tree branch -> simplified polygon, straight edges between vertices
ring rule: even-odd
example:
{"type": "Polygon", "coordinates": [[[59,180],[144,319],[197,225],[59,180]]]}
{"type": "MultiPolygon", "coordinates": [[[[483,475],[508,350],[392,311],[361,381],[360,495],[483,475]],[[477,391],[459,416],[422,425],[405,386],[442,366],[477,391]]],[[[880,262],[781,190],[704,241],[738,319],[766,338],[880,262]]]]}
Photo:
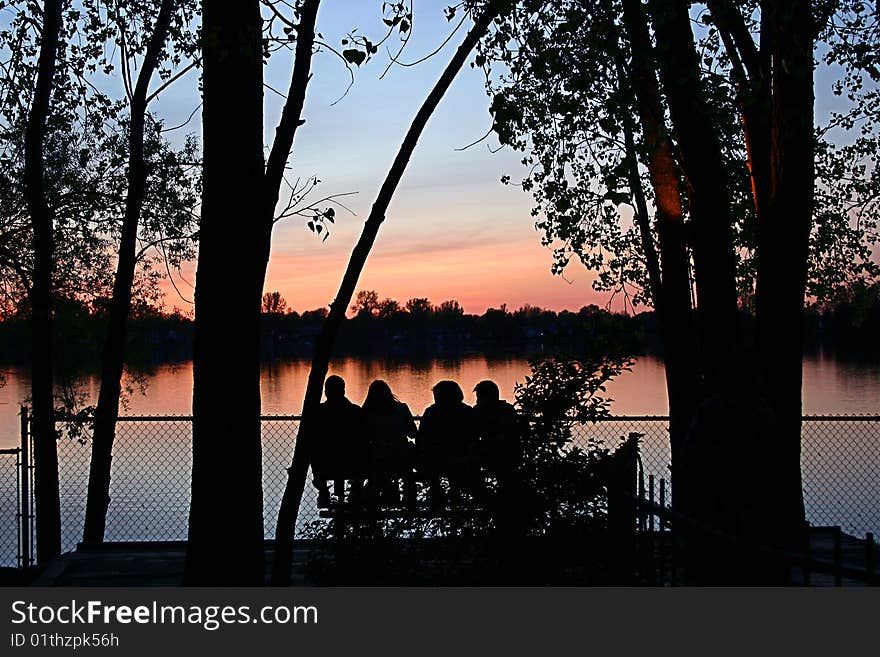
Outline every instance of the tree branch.
{"type": "Polygon", "coordinates": [[[295,59],[287,97],[268,159],[264,179],[264,219],[270,226],[274,217],[274,208],[278,201],[284,170],[292,148],[297,128],[303,123],[301,118],[308,83],[311,77],[310,69],[315,37],[315,27],[320,0],[304,0],[300,15],[300,22],[296,29],[298,34],[295,59]]]}

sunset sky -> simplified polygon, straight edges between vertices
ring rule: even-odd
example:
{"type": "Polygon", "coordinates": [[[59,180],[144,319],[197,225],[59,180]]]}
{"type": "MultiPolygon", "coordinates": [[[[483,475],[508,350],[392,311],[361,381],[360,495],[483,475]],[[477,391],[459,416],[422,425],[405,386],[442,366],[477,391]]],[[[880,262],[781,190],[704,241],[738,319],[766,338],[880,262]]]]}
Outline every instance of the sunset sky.
{"type": "MultiPolygon", "coordinates": [[[[424,295],[436,303],[454,297],[471,313],[504,303],[513,308],[528,303],[554,309],[577,309],[589,303],[605,304],[607,299],[591,290],[591,275],[578,265],[571,265],[565,279],[550,274],[551,254],[534,228],[530,196],[515,186],[503,186],[498,179],[507,172],[516,180],[523,170],[515,153],[506,150],[492,154],[485,143],[461,152],[455,150],[481,137],[491,125],[482,71],[465,67],[427,127],[393,202],[358,289],[375,289],[381,296],[403,300],[424,295]]],[[[382,49],[372,61],[355,71],[356,82],[344,99],[332,106],[345,90],[349,77],[339,58],[325,51],[315,56],[305,112],[306,124],[299,130],[291,160],[293,176],[317,176],[322,180],[315,197],[357,191],[344,201],[357,215],[337,209],[337,223],[330,238],[323,243],[296,217],[275,226],[266,290],[278,290],[298,312],[327,305],[333,298],[346,263],[370,207],[410,121],[466,31],[467,23],[438,55],[414,67],[394,67],[382,80],[378,79],[390,58],[382,49]]],[[[376,40],[383,34],[378,2],[336,0],[326,3],[319,14],[318,31],[335,47],[352,27],[376,40]]],[[[448,2],[417,3],[413,36],[402,60],[411,62],[436,48],[452,28],[441,12],[448,2]]],[[[171,126],[184,121],[199,103],[196,74],[192,74],[160,97],[153,109],[171,126]]],[[[278,54],[267,69],[266,82],[277,90],[286,90],[293,56],[278,54]]],[[[282,99],[267,88],[265,131],[268,146],[282,105],[282,99]]],[[[167,286],[166,305],[189,307],[167,286]]],[[[180,291],[191,301],[192,289],[179,280],[180,291]]],[[[199,113],[190,124],[190,132],[200,133],[199,113]]],[[[185,279],[194,283],[193,266],[184,270],[185,279]]]]}
{"type": "MultiPolygon", "coordinates": [[[[459,300],[467,312],[482,313],[487,307],[505,304],[513,308],[527,303],[553,309],[577,309],[589,303],[606,304],[609,298],[591,290],[592,274],[573,261],[564,278],[550,275],[551,252],[542,246],[530,215],[531,197],[516,186],[503,186],[499,180],[504,173],[519,181],[524,171],[517,154],[507,149],[492,154],[488,146],[498,147],[493,137],[464,151],[455,150],[482,138],[491,124],[482,71],[465,66],[433,116],[417,148],[391,206],[358,288],[402,301],[424,295],[436,303],[453,298],[459,300]]],[[[348,73],[339,58],[326,51],[315,55],[304,116],[307,122],[299,129],[291,162],[291,177],[317,176],[323,181],[313,197],[356,192],[343,200],[356,216],[339,210],[332,235],[325,243],[306,229],[305,220],[294,217],[276,225],[265,291],[278,290],[298,312],[327,305],[333,299],[349,255],[376,194],[412,118],[469,27],[466,23],[439,54],[413,67],[395,66],[380,80],[390,57],[383,47],[373,60],[355,71],[356,82],[338,104],[349,82],[348,73]]],[[[335,48],[353,27],[377,41],[384,33],[378,0],[327,0],[319,13],[318,32],[335,48]]],[[[401,60],[409,63],[436,49],[454,27],[442,16],[448,0],[417,3],[412,39],[401,60]]],[[[183,122],[200,103],[196,73],[191,73],[162,95],[151,108],[171,126],[183,122]]],[[[266,83],[276,90],[287,90],[293,55],[278,53],[266,69],[266,83]]],[[[817,68],[817,117],[820,122],[842,101],[829,93],[829,70],[817,68]]],[[[280,95],[265,89],[265,142],[268,149],[283,102],[280,95]]],[[[185,268],[178,286],[185,297],[191,301],[195,263],[185,268]]],[[[166,305],[191,309],[166,283],[166,305]]],[[[200,135],[200,115],[198,111],[186,129],[200,135]]],[[[187,130],[180,130],[173,137],[181,140],[187,130]]],[[[396,35],[387,44],[396,50],[396,35]]]]}

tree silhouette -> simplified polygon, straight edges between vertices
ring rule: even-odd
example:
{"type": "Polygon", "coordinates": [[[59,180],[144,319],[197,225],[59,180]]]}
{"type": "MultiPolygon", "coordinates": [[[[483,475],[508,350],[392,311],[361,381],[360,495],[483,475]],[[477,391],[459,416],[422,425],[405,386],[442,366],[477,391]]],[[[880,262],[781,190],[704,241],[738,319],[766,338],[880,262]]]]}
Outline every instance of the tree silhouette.
{"type": "Polygon", "coordinates": [[[261,310],[262,314],[277,315],[282,315],[288,310],[287,302],[281,294],[281,293],[277,291],[263,293],[261,310]]]}
{"type": "MultiPolygon", "coordinates": [[[[767,451],[749,456],[770,464],[757,483],[767,504],[751,518],[771,543],[797,547],[803,520],[799,466],[802,327],[806,292],[829,290],[834,282],[875,273],[860,249],[872,241],[870,211],[877,180],[864,174],[867,153],[876,153],[875,119],[863,113],[878,97],[865,83],[873,64],[858,55],[876,35],[875,21],[866,18],[863,3],[831,2],[812,9],[808,3],[765,2],[748,4],[709,0],[697,23],[683,0],[608,0],[599,4],[560,1],[545,3],[536,15],[528,3],[521,3],[502,39],[486,41],[486,62],[502,62],[506,86],[493,88],[494,128],[501,142],[527,152],[522,162],[532,168],[522,184],[539,201],[534,213],[547,244],[564,239],[553,268],[559,273],[573,255],[600,271],[599,286],[625,291],[627,285],[643,286],[633,299],[653,301],[664,330],[676,500],[688,489],[682,445],[698,402],[719,398],[749,407],[753,390],[772,406],[776,424],[767,451]],[[863,120],[867,125],[854,148],[826,145],[813,149],[812,43],[820,33],[829,50],[828,62],[846,62],[836,93],[846,92],[853,108],[832,118],[831,125],[851,128],[863,120]],[[742,355],[743,336],[738,335],[738,303],[750,306],[754,298],[758,366],[742,355]],[[630,196],[638,232],[627,232],[615,207],[630,196]],[[825,274],[830,252],[847,253],[835,268],[848,274],[825,274]],[[692,256],[697,312],[692,319],[688,265],[692,256]],[[648,230],[658,239],[660,271],[655,273],[648,230]],[[854,198],[852,211],[826,199],[854,198]],[[654,223],[646,227],[647,201],[654,202],[654,223]],[[705,25],[703,39],[697,44],[695,25],[705,25]],[[650,195],[642,194],[642,176],[650,182],[650,195]],[[866,230],[849,228],[864,217],[866,230]]],[[[700,490],[688,496],[699,502],[700,490]]]]}
{"type": "MultiPolygon", "coordinates": [[[[145,153],[145,134],[148,104],[157,92],[150,93],[151,80],[165,57],[166,42],[173,31],[179,39],[192,13],[192,7],[178,0],[163,0],[154,19],[152,32],[147,41],[138,75],[129,99],[128,155],[127,187],[120,239],[117,252],[117,266],[109,308],[107,330],[102,358],[101,382],[95,415],[83,540],[87,544],[103,543],[110,484],[112,451],[119,408],[126,339],[126,326],[131,309],[133,288],[138,258],[138,232],[147,191],[148,163],[145,153]]],[[[123,45],[121,56],[124,61],[135,56],[127,51],[127,45],[138,42],[127,34],[130,28],[120,22],[120,41],[123,45]]],[[[177,209],[169,208],[171,215],[177,209]]],[[[190,208],[183,208],[185,214],[190,208]]]]}
{"type": "Polygon", "coordinates": [[[360,290],[357,294],[354,304],[351,307],[351,311],[357,316],[363,316],[372,317],[378,312],[379,304],[379,300],[377,292],[373,290],[360,290]]]}
{"type": "MultiPolygon", "coordinates": [[[[316,36],[315,28],[320,0],[305,0],[294,9],[296,22],[283,16],[273,3],[267,3],[274,16],[285,24],[283,41],[288,45],[296,31],[296,48],[287,96],[265,164],[262,152],[262,61],[264,53],[259,1],[223,8],[205,0],[203,4],[203,58],[204,185],[196,293],[196,324],[194,350],[193,433],[193,482],[185,581],[189,584],[220,583],[263,583],[263,547],[259,367],[260,349],[260,310],[271,241],[285,168],[302,118],[316,36]],[[215,549],[224,541],[243,567],[233,573],[224,568],[225,559],[215,549]],[[244,346],[231,359],[227,350],[230,334],[244,346]],[[227,259],[231,252],[243,253],[240,268],[227,267],[227,259]],[[223,417],[215,412],[217,408],[228,409],[223,417]],[[229,481],[241,482],[239,487],[230,488],[229,481]],[[228,43],[238,45],[230,55],[228,43]]],[[[281,217],[294,213],[289,204],[281,217]]],[[[294,188],[291,203],[299,198],[294,188]]]]}
{"type": "Polygon", "coordinates": [[[61,28],[63,4],[60,0],[46,0],[43,6],[37,75],[25,133],[25,194],[33,229],[33,278],[30,294],[32,322],[31,396],[33,406],[31,424],[34,447],[35,482],[35,501],[37,518],[37,562],[44,563],[60,553],[61,543],[60,508],[54,406],[53,363],[53,334],[52,319],[54,295],[53,291],[54,243],[53,216],[47,201],[44,178],[44,143],[54,81],[61,28]]]}
{"type": "Polygon", "coordinates": [[[264,221],[264,200],[260,192],[264,182],[262,80],[262,24],[259,1],[220,3],[203,2],[202,46],[203,64],[203,189],[195,305],[192,492],[184,583],[190,585],[227,583],[258,585],[263,582],[263,515],[259,372],[259,316],[271,226],[264,221]],[[229,267],[229,254],[240,253],[237,267],[229,267]],[[232,339],[237,348],[228,349],[232,339]]]}

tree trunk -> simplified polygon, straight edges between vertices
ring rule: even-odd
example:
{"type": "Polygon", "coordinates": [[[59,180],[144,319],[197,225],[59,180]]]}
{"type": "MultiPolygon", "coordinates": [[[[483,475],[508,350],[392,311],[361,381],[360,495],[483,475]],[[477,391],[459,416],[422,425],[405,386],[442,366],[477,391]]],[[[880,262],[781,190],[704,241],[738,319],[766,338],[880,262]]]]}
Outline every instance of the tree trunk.
{"type": "Polygon", "coordinates": [[[757,345],[760,358],[763,389],[776,415],[778,434],[773,445],[769,445],[768,500],[774,501],[776,538],[783,546],[796,547],[802,537],[805,520],[800,464],[802,398],[803,318],[814,195],[814,148],[813,21],[810,2],[806,0],[773,1],[763,2],[762,13],[767,11],[772,35],[773,101],[770,160],[771,170],[767,211],[760,216],[756,311],[757,345]]]}
{"type": "Polygon", "coordinates": [[[733,77],[737,90],[737,96],[745,137],[753,200],[760,230],[761,216],[767,209],[770,182],[771,80],[770,62],[767,54],[756,46],[739,9],[728,0],[709,0],[707,3],[731,63],[733,77]]]}
{"type": "Polygon", "coordinates": [[[317,340],[303,406],[303,416],[298,433],[287,484],[282,500],[276,528],[275,551],[272,579],[273,585],[288,585],[290,581],[294,532],[311,458],[312,433],[310,424],[320,401],[324,381],[332,356],[335,339],[347,308],[351,301],[358,280],[385,216],[385,214],[419,138],[432,114],[477,42],[486,34],[491,23],[508,1],[497,0],[488,5],[469,32],[416,115],[381,188],[354,249],[337,293],[317,340]]]}
{"type": "Polygon", "coordinates": [[[635,220],[639,230],[640,239],[647,269],[652,303],[655,313],[662,320],[663,313],[662,282],[659,257],[651,228],[650,217],[648,213],[648,205],[639,170],[639,163],[635,140],[632,128],[628,123],[624,123],[623,129],[624,133],[625,159],[627,163],[629,184],[635,208],[635,220]]]}
{"type": "Polygon", "coordinates": [[[118,411],[126,343],[126,328],[131,305],[132,289],[137,259],[136,250],[138,227],[144,199],[147,175],[144,153],[144,133],[148,89],[166,41],[175,4],[174,0],[163,0],[155,24],[130,104],[130,124],[128,140],[129,157],[127,177],[128,187],[118,255],[118,261],[110,307],[102,359],[101,384],[96,408],[83,539],[85,544],[98,544],[103,542],[109,497],[113,445],[118,411]]]}
{"type": "Polygon", "coordinates": [[[54,412],[53,357],[53,291],[52,287],[54,246],[53,214],[46,200],[44,177],[44,144],[54,79],[62,16],[62,1],[46,0],[43,6],[40,49],[36,82],[25,133],[25,164],[24,181],[26,200],[33,227],[33,278],[30,291],[32,334],[32,379],[31,394],[33,408],[31,426],[34,444],[37,560],[41,565],[61,553],[61,538],[57,451],[54,412]]]}
{"type": "Polygon", "coordinates": [[[264,543],[260,415],[260,387],[259,318],[263,282],[269,254],[271,225],[263,220],[262,191],[264,172],[262,133],[262,58],[260,2],[253,0],[232,3],[203,0],[203,194],[195,298],[192,495],[184,582],[189,585],[261,585],[264,581],[264,543]]]}
{"type": "Polygon", "coordinates": [[[702,88],[698,57],[688,14],[688,3],[683,0],[651,0],[653,24],[657,39],[657,60],[679,149],[682,169],[686,178],[693,231],[693,246],[697,297],[701,366],[704,395],[729,392],[738,388],[739,347],[737,299],[730,196],[723,168],[720,144],[702,88]]]}
{"type": "Polygon", "coordinates": [[[623,0],[623,19],[632,54],[632,81],[647,152],[647,166],[655,198],[657,227],[662,267],[662,287],[658,294],[662,300],[661,324],[664,342],[664,357],[670,417],[670,437],[673,489],[673,507],[681,511],[683,488],[677,485],[685,463],[682,454],[684,439],[693,418],[699,387],[699,372],[693,349],[695,335],[682,204],[679,172],[665,124],[659,88],[653,63],[653,55],[647,23],[640,0],[623,0]]]}

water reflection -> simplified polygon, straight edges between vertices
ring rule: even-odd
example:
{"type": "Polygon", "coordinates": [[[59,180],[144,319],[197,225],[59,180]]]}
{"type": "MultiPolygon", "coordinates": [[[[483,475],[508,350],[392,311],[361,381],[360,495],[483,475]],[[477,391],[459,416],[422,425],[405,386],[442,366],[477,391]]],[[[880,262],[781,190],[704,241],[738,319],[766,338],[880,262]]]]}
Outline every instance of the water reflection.
{"type": "MultiPolygon", "coordinates": [[[[440,379],[458,380],[466,394],[468,403],[473,403],[473,386],[485,378],[497,381],[503,397],[512,401],[516,382],[522,382],[529,371],[528,361],[522,357],[490,358],[479,354],[462,358],[421,360],[346,358],[335,362],[330,371],[346,379],[349,398],[359,403],[363,400],[370,382],[377,378],[385,379],[399,397],[418,414],[431,403],[430,388],[440,379]]],[[[813,414],[880,413],[880,363],[842,360],[823,353],[807,357],[804,363],[804,411],[813,414]]],[[[133,392],[122,414],[183,415],[191,413],[192,363],[184,362],[175,364],[161,364],[141,374],[146,387],[145,394],[133,392]]],[[[668,410],[663,363],[655,357],[647,356],[639,359],[631,369],[608,386],[608,394],[614,401],[612,409],[615,414],[664,415],[668,410]]],[[[296,414],[300,412],[310,364],[305,360],[269,362],[263,365],[261,375],[263,414],[296,414]]],[[[28,396],[29,377],[24,370],[5,368],[6,385],[0,389],[0,449],[18,444],[18,407],[28,396]]],[[[94,404],[99,385],[97,374],[81,375],[77,380],[85,399],[94,404]]]]}
{"type": "MultiPolygon", "coordinates": [[[[114,455],[111,508],[108,517],[108,540],[185,539],[189,501],[189,476],[191,465],[191,428],[189,422],[120,423],[114,455]]],[[[858,535],[865,531],[880,529],[880,503],[876,484],[880,477],[880,422],[810,423],[804,426],[803,455],[804,488],[808,519],[815,524],[838,524],[858,535]]],[[[417,414],[432,402],[430,388],[440,379],[458,380],[472,403],[474,384],[486,378],[497,381],[503,397],[512,400],[515,385],[529,373],[528,362],[522,358],[492,358],[473,356],[461,359],[415,361],[351,358],[340,360],[330,370],[346,379],[350,398],[361,403],[372,380],[382,377],[417,414]]],[[[880,389],[880,367],[874,363],[840,360],[822,354],[804,361],[804,406],[807,414],[877,414],[880,389]]],[[[607,388],[616,415],[661,415],[668,412],[663,363],[646,356],[607,388]]],[[[188,415],[191,409],[192,369],[188,363],[160,365],[144,375],[146,394],[131,395],[125,415],[188,415]]],[[[65,547],[70,549],[79,538],[84,507],[88,465],[88,447],[69,440],[60,445],[60,471],[65,547]]],[[[264,450],[263,455],[266,532],[271,537],[295,434],[295,422],[277,421],[263,424],[264,450]]],[[[263,412],[270,415],[299,413],[310,365],[306,360],[266,363],[261,372],[263,412]]],[[[590,435],[612,442],[632,430],[646,434],[641,451],[646,473],[666,478],[669,459],[666,426],[663,422],[625,422],[583,427],[583,439],[590,435]]],[[[27,397],[29,381],[24,371],[5,370],[6,383],[0,394],[0,449],[18,445],[18,405],[27,397]]],[[[0,471],[0,523],[15,517],[14,464],[0,471]]],[[[14,537],[0,535],[0,565],[14,564],[14,537]]],[[[99,383],[97,376],[83,376],[78,379],[87,400],[95,401],[99,383]]],[[[314,489],[308,486],[299,528],[315,516],[314,489]]]]}

